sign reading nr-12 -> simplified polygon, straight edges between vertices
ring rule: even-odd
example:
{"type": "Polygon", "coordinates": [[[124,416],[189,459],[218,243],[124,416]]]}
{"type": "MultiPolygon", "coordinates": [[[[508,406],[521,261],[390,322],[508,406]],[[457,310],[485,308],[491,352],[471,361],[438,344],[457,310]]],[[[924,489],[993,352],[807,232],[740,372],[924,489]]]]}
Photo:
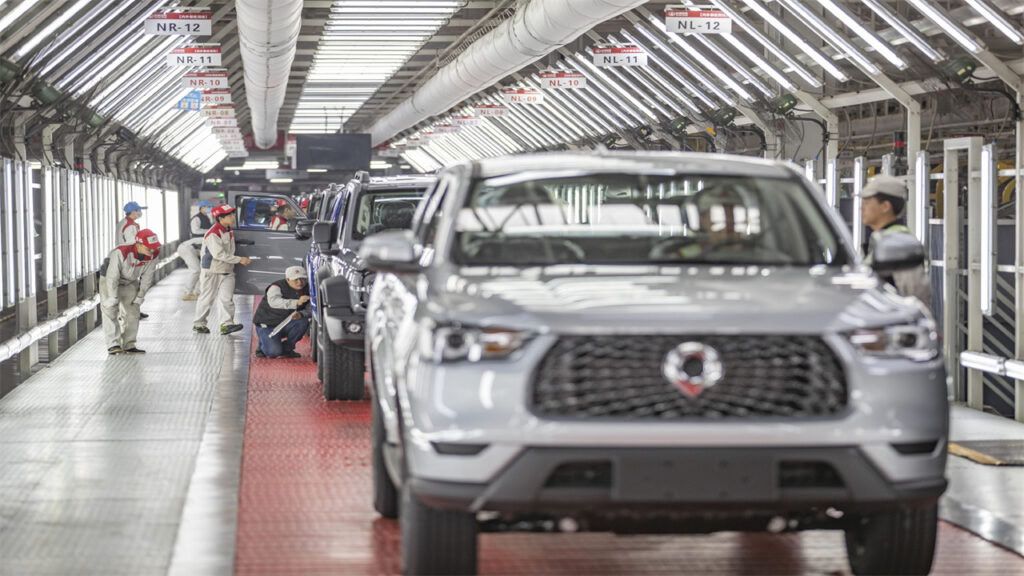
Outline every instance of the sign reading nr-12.
{"type": "Polygon", "coordinates": [[[666,31],[670,33],[685,34],[732,34],[732,20],[726,12],[708,7],[695,7],[669,6],[665,8],[666,26],[666,31]]]}
{"type": "Polygon", "coordinates": [[[221,48],[219,44],[199,44],[175,48],[172,51],[167,57],[167,64],[170,66],[220,66],[222,63],[221,48]]]}
{"type": "Polygon", "coordinates": [[[599,67],[617,67],[640,66],[647,66],[647,53],[640,47],[633,45],[621,45],[619,46],[595,46],[593,49],[593,63],[599,67]]]}
{"type": "Polygon", "coordinates": [[[578,89],[585,88],[587,84],[587,77],[580,72],[576,71],[561,70],[559,71],[545,71],[540,73],[542,87],[546,89],[578,89]]]}
{"type": "Polygon", "coordinates": [[[190,11],[188,12],[155,12],[149,15],[144,22],[144,30],[146,34],[157,35],[185,35],[208,36],[212,34],[212,14],[208,11],[196,12],[190,11]]]}

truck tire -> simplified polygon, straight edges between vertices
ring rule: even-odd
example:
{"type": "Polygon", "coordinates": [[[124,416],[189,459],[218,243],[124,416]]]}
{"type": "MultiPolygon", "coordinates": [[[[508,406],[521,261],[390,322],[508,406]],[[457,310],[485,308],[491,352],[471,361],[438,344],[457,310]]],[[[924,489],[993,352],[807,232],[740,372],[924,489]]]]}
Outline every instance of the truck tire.
{"type": "Polygon", "coordinates": [[[402,491],[400,526],[403,571],[406,576],[421,575],[472,575],[477,573],[478,524],[474,516],[467,512],[433,509],[420,502],[411,491],[410,482],[405,482],[402,491]]]}
{"type": "Polygon", "coordinates": [[[365,392],[364,380],[364,364],[362,351],[346,349],[336,345],[325,337],[323,353],[323,375],[322,380],[324,397],[328,400],[361,400],[365,392]]]}
{"type": "Polygon", "coordinates": [[[398,494],[394,483],[388,473],[384,461],[384,450],[386,438],[380,405],[376,398],[372,398],[371,434],[372,438],[372,477],[374,497],[374,509],[385,518],[396,518],[398,514],[398,494]]]}
{"type": "Polygon", "coordinates": [[[922,507],[902,507],[896,510],[862,518],[856,526],[846,529],[845,536],[849,564],[853,574],[860,575],[895,574],[900,575],[928,575],[932,565],[937,535],[937,504],[922,507]]]}

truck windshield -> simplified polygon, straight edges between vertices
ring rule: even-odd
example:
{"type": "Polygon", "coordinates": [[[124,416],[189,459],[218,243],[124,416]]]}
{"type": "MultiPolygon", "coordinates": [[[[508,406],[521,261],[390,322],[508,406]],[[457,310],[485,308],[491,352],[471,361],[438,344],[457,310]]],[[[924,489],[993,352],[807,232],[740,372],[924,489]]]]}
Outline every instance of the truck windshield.
{"type": "Polygon", "coordinates": [[[743,176],[690,174],[670,176],[615,173],[532,179],[519,175],[496,177],[479,181],[456,216],[452,260],[463,265],[509,265],[690,263],[776,265],[841,265],[850,262],[849,254],[809,191],[796,180],[743,176]]]}
{"type": "Polygon", "coordinates": [[[354,240],[360,240],[371,234],[386,230],[410,229],[417,205],[425,192],[425,188],[411,188],[376,191],[366,191],[360,195],[355,215],[355,225],[352,232],[354,240]]]}

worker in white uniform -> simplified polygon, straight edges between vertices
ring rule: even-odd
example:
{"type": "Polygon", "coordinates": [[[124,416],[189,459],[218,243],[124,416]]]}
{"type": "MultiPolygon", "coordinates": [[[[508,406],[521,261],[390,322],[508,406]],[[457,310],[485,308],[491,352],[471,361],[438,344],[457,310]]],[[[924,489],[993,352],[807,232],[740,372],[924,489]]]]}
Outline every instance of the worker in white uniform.
{"type": "MultiPolygon", "coordinates": [[[[138,221],[141,217],[142,211],[148,208],[140,205],[134,201],[129,201],[124,207],[125,217],[118,222],[116,238],[119,246],[134,246],[137,233],[141,230],[138,221]]],[[[148,319],[149,315],[139,311],[139,317],[142,319],[148,319]]]]}
{"type": "Polygon", "coordinates": [[[192,237],[180,243],[177,252],[187,266],[189,273],[182,300],[187,301],[198,300],[199,294],[198,290],[201,270],[200,261],[200,252],[205,234],[212,226],[210,215],[212,204],[205,200],[200,202],[198,206],[199,210],[190,220],[190,230],[192,237]]]}
{"type": "Polygon", "coordinates": [[[269,230],[280,231],[285,231],[290,229],[289,220],[296,215],[295,210],[284,199],[279,199],[277,202],[277,208],[278,212],[272,218],[269,225],[269,230]]]}
{"type": "Polygon", "coordinates": [[[100,290],[104,332],[109,355],[125,353],[145,353],[135,345],[140,315],[139,308],[153,282],[155,263],[161,244],[156,234],[148,229],[142,229],[135,236],[135,244],[128,246],[119,246],[111,251],[101,270],[100,290]]]}
{"type": "Polygon", "coordinates": [[[220,326],[220,334],[225,335],[242,329],[242,325],[234,322],[235,309],[233,299],[235,283],[234,265],[239,263],[247,267],[251,262],[250,258],[235,256],[235,241],[232,228],[235,224],[235,208],[223,203],[211,210],[216,222],[205,235],[202,247],[201,266],[203,271],[200,283],[200,292],[193,324],[193,332],[208,335],[207,318],[216,299],[227,318],[220,326]]]}

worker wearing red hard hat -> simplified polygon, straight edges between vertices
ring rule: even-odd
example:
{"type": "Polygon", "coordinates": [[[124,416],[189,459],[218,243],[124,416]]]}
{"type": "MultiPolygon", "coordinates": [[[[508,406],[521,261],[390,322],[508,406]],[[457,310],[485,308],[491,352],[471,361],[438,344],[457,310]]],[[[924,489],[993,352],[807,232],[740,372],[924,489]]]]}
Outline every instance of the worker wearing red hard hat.
{"type": "Polygon", "coordinates": [[[295,211],[289,203],[283,199],[278,199],[276,203],[277,212],[272,218],[269,225],[269,230],[278,230],[287,231],[289,228],[288,220],[296,215],[295,211]]]}
{"type": "Polygon", "coordinates": [[[200,283],[200,291],[193,324],[193,331],[202,334],[211,333],[206,323],[215,299],[227,317],[220,325],[220,334],[229,334],[242,329],[242,325],[234,322],[235,308],[233,298],[235,283],[234,265],[240,263],[247,266],[252,262],[249,258],[235,255],[235,241],[232,228],[235,224],[236,217],[234,208],[226,203],[213,207],[212,215],[216,221],[204,237],[201,253],[201,266],[203,271],[200,283]]]}
{"type": "Polygon", "coordinates": [[[154,262],[159,253],[161,245],[157,236],[152,230],[142,229],[135,234],[135,244],[119,246],[112,250],[101,268],[100,290],[104,332],[109,354],[132,353],[145,353],[136,346],[141,305],[147,292],[152,285],[155,266],[154,262]]]}

